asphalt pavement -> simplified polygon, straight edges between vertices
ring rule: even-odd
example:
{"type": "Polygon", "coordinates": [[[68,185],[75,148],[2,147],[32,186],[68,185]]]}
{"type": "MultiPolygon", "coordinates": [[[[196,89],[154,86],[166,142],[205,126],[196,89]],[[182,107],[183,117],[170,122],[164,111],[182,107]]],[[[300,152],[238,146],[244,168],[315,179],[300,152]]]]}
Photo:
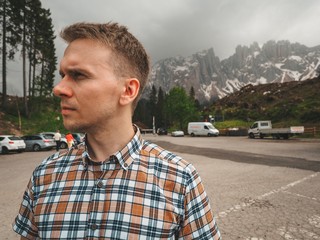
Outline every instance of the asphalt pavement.
{"type": "MultiPolygon", "coordinates": [[[[196,167],[203,181],[223,239],[264,240],[281,240],[320,239],[320,141],[304,139],[274,140],[270,139],[249,139],[245,137],[198,137],[192,138],[188,136],[176,138],[169,136],[161,136],[146,134],[145,138],[182,156],[196,167]]],[[[11,224],[19,208],[23,192],[35,166],[39,164],[46,156],[50,155],[54,151],[45,151],[43,152],[28,152],[17,154],[0,155],[0,239],[18,239],[11,229],[11,224]]]]}
{"type": "Polygon", "coordinates": [[[267,139],[249,139],[245,137],[220,137],[214,138],[202,137],[192,138],[187,136],[179,138],[168,136],[145,135],[147,139],[174,152],[178,153],[194,165],[200,173],[213,208],[223,239],[264,240],[281,240],[320,239],[320,140],[300,139],[279,140],[267,139]]]}

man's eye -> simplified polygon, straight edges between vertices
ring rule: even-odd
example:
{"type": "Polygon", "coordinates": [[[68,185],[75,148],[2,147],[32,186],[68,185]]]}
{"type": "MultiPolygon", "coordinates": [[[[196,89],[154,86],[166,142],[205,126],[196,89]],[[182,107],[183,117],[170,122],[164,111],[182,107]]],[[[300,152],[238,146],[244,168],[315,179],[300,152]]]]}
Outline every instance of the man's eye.
{"type": "Polygon", "coordinates": [[[82,73],[78,72],[73,72],[75,73],[71,73],[73,74],[71,75],[73,79],[76,79],[74,80],[79,79],[84,77],[84,75],[82,73]]]}

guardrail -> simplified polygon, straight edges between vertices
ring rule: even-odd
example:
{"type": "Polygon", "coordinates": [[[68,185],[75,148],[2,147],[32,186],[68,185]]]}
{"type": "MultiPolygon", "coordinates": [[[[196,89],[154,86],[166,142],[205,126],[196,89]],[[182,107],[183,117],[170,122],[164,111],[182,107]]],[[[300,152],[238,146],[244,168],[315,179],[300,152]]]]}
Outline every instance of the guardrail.
{"type": "MultiPolygon", "coordinates": [[[[247,134],[247,129],[245,128],[229,128],[225,129],[220,129],[220,135],[223,136],[246,136],[247,134]]],[[[301,135],[306,135],[314,137],[320,134],[320,128],[314,127],[304,127],[304,133],[301,135]]]]}
{"type": "Polygon", "coordinates": [[[248,129],[246,128],[228,128],[224,129],[219,129],[219,135],[224,136],[247,136],[248,134],[248,129]]]}
{"type": "Polygon", "coordinates": [[[312,127],[306,128],[305,126],[304,130],[304,134],[315,136],[318,135],[316,134],[320,132],[319,128],[318,130],[317,127],[312,127]]]}
{"type": "Polygon", "coordinates": [[[149,133],[153,133],[153,129],[140,129],[140,132],[143,134],[149,133]]]}

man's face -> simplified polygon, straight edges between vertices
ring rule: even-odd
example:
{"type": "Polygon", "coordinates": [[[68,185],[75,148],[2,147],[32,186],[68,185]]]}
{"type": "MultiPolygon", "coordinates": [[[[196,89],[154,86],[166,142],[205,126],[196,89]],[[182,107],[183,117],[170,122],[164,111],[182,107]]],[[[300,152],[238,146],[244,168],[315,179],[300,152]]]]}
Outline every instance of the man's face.
{"type": "Polygon", "coordinates": [[[61,111],[65,127],[70,130],[79,130],[88,132],[102,127],[117,116],[120,95],[123,88],[124,82],[116,77],[111,66],[111,51],[104,46],[92,40],[84,39],[79,39],[70,43],[65,52],[60,64],[61,81],[54,87],[53,91],[55,95],[61,98],[61,111]]]}

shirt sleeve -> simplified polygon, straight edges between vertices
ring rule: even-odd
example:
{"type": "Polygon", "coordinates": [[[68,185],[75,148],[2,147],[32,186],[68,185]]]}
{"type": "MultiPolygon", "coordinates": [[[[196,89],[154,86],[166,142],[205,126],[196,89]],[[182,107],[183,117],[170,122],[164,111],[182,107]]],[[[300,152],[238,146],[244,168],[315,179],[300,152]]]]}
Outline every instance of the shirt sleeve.
{"type": "Polygon", "coordinates": [[[205,191],[204,187],[198,174],[195,169],[192,169],[191,177],[187,186],[185,200],[185,217],[182,224],[179,235],[179,239],[203,239],[201,240],[212,239],[217,240],[221,239],[220,233],[217,225],[213,216],[208,197],[205,191]]]}
{"type": "Polygon", "coordinates": [[[24,193],[23,198],[18,215],[17,215],[13,224],[13,230],[20,235],[28,239],[38,239],[38,230],[36,224],[35,224],[33,208],[34,197],[32,189],[33,184],[32,179],[31,179],[24,193]]]}

